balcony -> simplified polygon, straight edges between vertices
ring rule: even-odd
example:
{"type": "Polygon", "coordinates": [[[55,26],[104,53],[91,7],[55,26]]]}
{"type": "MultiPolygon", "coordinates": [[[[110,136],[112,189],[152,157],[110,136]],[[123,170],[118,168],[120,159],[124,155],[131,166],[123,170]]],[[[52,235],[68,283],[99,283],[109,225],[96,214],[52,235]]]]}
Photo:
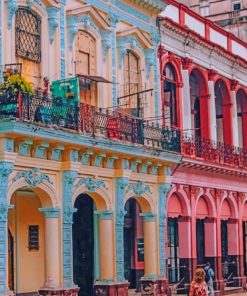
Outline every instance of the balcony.
{"type": "Polygon", "coordinates": [[[167,128],[162,128],[141,119],[134,117],[122,115],[120,111],[111,111],[104,109],[81,103],[77,103],[73,100],[69,101],[65,104],[58,99],[36,95],[30,96],[26,94],[17,94],[6,92],[0,94],[0,120],[13,120],[31,123],[45,127],[54,127],[65,130],[68,132],[75,132],[93,137],[102,137],[107,138],[112,141],[126,142],[146,147],[158,151],[166,150],[171,152],[180,153],[180,131],[167,128]]]}
{"type": "Polygon", "coordinates": [[[198,161],[205,165],[211,164],[211,166],[225,166],[233,168],[247,169],[247,149],[212,141],[212,140],[189,136],[181,131],[167,127],[160,127],[138,118],[121,114],[121,110],[109,111],[109,109],[103,109],[89,105],[72,101],[65,104],[54,98],[37,95],[30,96],[25,94],[15,94],[7,92],[0,94],[0,119],[4,121],[9,120],[13,120],[21,122],[26,122],[45,127],[53,127],[67,131],[97,138],[102,137],[111,141],[123,142],[145,147],[154,150],[156,156],[161,152],[166,151],[173,152],[177,154],[181,154],[184,158],[198,161]]]}

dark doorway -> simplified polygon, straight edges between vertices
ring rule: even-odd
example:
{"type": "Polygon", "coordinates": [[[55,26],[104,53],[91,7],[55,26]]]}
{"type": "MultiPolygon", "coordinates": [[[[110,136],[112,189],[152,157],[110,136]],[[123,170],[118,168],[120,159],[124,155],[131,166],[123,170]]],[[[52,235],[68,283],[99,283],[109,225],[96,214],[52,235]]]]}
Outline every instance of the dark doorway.
{"type": "Polygon", "coordinates": [[[228,237],[227,224],[227,220],[222,220],[221,223],[221,240],[222,256],[222,262],[223,262],[227,261],[228,257],[228,237]]]}
{"type": "Polygon", "coordinates": [[[179,258],[178,250],[179,246],[178,241],[178,219],[176,218],[168,218],[168,245],[169,249],[168,254],[168,267],[169,283],[178,283],[180,280],[179,258]]]}
{"type": "Polygon", "coordinates": [[[243,241],[244,257],[244,275],[247,276],[247,253],[246,255],[247,249],[247,223],[245,220],[243,223],[243,241]]]}
{"type": "Polygon", "coordinates": [[[75,206],[78,210],[73,215],[73,271],[74,283],[80,287],[79,296],[86,296],[93,295],[94,271],[94,203],[92,199],[86,194],[82,194],[77,198],[75,202],[75,206]]]}
{"type": "Polygon", "coordinates": [[[197,251],[197,263],[198,265],[202,265],[205,264],[205,234],[204,219],[197,219],[196,224],[196,233],[197,251]]]}
{"type": "Polygon", "coordinates": [[[136,289],[138,292],[140,288],[140,279],[144,273],[144,269],[140,266],[144,265],[144,248],[143,235],[142,222],[141,218],[139,214],[140,212],[140,208],[138,204],[135,199],[130,199],[125,206],[126,213],[124,221],[124,273],[125,279],[129,281],[130,284],[129,289],[136,289]]]}
{"type": "Polygon", "coordinates": [[[10,290],[10,291],[14,291],[14,239],[9,229],[8,231],[8,286],[10,290]]]}

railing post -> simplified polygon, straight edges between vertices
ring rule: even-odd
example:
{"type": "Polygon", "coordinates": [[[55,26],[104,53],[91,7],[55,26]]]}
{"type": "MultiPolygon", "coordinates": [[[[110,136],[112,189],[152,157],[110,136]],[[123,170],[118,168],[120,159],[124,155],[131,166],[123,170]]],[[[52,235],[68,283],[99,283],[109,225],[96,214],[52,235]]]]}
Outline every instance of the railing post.
{"type": "Polygon", "coordinates": [[[18,111],[18,118],[23,119],[22,116],[23,118],[22,114],[23,116],[23,111],[22,100],[22,96],[20,91],[19,90],[17,97],[18,111]]]}

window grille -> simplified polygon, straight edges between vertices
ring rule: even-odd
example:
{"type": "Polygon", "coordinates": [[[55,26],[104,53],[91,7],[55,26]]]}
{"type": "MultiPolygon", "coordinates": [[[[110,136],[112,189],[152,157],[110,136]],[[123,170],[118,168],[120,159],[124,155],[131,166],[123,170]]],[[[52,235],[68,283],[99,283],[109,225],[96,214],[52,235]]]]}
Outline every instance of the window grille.
{"type": "Polygon", "coordinates": [[[28,238],[28,247],[30,251],[35,250],[39,250],[39,226],[37,225],[29,225],[28,238]]]}
{"type": "Polygon", "coordinates": [[[36,62],[40,62],[41,58],[41,18],[29,9],[23,8],[19,8],[16,13],[16,19],[15,26],[16,36],[15,40],[16,44],[16,56],[17,56],[36,62]]]}

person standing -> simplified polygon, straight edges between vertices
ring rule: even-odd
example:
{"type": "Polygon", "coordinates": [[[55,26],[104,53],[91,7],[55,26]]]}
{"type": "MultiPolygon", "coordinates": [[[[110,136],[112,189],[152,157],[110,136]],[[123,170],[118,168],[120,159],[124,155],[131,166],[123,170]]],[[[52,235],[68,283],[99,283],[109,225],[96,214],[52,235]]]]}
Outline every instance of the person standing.
{"type": "Polygon", "coordinates": [[[189,296],[208,296],[207,285],[205,281],[205,272],[203,268],[196,268],[196,271],[195,269],[193,280],[190,285],[190,289],[189,296]]]}
{"type": "Polygon", "coordinates": [[[213,282],[214,272],[212,268],[211,267],[210,263],[209,262],[206,264],[205,271],[205,275],[206,273],[205,280],[207,284],[210,296],[214,296],[214,291],[213,282]]]}

